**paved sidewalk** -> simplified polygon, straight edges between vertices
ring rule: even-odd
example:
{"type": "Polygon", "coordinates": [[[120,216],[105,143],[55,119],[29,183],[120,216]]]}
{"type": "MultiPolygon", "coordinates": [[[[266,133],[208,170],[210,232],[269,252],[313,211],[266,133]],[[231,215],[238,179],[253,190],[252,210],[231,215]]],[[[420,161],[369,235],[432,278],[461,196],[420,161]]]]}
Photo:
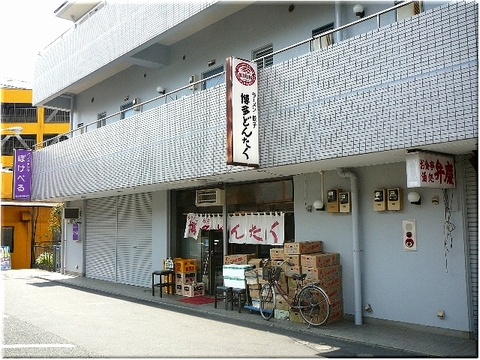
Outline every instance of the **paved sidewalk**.
{"type": "Polygon", "coordinates": [[[36,269],[14,270],[15,271],[27,271],[34,277],[57,282],[73,287],[91,290],[123,297],[130,299],[155,303],[173,310],[212,316],[222,318],[227,321],[252,323],[266,325],[273,328],[285,329],[367,344],[382,347],[411,352],[413,356],[420,356],[466,358],[478,358],[478,341],[442,335],[399,327],[374,324],[355,325],[353,321],[345,320],[324,326],[308,328],[305,324],[296,323],[284,320],[271,319],[268,323],[257,313],[251,313],[245,309],[240,313],[236,311],[226,311],[222,303],[216,310],[213,303],[202,305],[193,305],[177,301],[182,297],[165,294],[160,298],[157,287],[155,297],[151,293],[151,288],[147,288],[121,284],[81,277],[77,277],[59,274],[36,269]]]}

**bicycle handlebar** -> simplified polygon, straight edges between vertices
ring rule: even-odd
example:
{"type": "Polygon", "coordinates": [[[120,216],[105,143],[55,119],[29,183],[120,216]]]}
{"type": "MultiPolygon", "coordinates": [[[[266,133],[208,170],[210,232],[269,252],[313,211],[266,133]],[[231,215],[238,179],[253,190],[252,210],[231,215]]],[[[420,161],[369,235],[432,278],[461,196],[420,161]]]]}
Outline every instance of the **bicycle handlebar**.
{"type": "MultiPolygon", "coordinates": [[[[294,264],[289,262],[290,261],[284,260],[283,260],[281,264],[275,266],[281,266],[286,263],[286,264],[290,266],[294,266],[294,264]]],[[[271,262],[272,260],[269,258],[265,259],[264,260],[264,266],[271,262]]]]}

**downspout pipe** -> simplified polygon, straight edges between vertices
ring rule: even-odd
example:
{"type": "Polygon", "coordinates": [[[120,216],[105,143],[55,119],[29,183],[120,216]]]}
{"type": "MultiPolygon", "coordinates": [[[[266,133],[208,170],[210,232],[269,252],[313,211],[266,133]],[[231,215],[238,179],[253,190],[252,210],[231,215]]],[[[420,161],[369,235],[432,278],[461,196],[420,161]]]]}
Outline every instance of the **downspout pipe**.
{"type": "Polygon", "coordinates": [[[360,252],[359,233],[359,209],[357,176],[352,172],[340,168],[336,170],[340,177],[350,179],[351,185],[351,198],[352,220],[352,232],[353,254],[354,285],[355,316],[355,325],[362,325],[362,297],[361,274],[360,252]]]}

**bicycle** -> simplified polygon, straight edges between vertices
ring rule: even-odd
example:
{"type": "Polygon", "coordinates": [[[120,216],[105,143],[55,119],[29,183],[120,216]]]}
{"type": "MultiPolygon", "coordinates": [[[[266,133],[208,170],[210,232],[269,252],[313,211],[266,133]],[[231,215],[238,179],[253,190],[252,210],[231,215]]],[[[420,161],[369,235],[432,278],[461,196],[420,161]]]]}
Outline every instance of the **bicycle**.
{"type": "MultiPolygon", "coordinates": [[[[309,283],[303,284],[307,274],[293,274],[296,284],[295,292],[293,297],[286,292],[280,285],[278,281],[283,264],[294,265],[284,260],[280,265],[266,266],[263,267],[262,276],[267,282],[263,284],[260,290],[260,314],[266,321],[273,317],[276,304],[276,297],[277,293],[285,299],[291,309],[299,311],[302,318],[308,325],[317,326],[324,324],[328,319],[330,312],[331,300],[323,289],[316,283],[309,283]]],[[[266,260],[267,265],[271,260],[266,260]]]]}

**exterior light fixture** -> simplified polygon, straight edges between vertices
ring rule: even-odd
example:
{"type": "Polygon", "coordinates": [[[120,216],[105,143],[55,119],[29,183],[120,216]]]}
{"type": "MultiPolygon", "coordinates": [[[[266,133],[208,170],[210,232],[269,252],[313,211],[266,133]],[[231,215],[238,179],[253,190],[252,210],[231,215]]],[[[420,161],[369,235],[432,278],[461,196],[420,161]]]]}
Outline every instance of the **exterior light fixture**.
{"type": "Polygon", "coordinates": [[[324,202],[321,200],[316,200],[313,204],[313,208],[318,211],[325,210],[324,202]]]}
{"type": "Polygon", "coordinates": [[[413,191],[408,194],[408,199],[410,203],[416,205],[420,205],[421,203],[421,197],[419,193],[414,191],[413,191]]]}
{"type": "Polygon", "coordinates": [[[357,4],[353,7],[353,11],[355,15],[361,18],[363,18],[365,14],[363,6],[359,4],[357,4]]]}

